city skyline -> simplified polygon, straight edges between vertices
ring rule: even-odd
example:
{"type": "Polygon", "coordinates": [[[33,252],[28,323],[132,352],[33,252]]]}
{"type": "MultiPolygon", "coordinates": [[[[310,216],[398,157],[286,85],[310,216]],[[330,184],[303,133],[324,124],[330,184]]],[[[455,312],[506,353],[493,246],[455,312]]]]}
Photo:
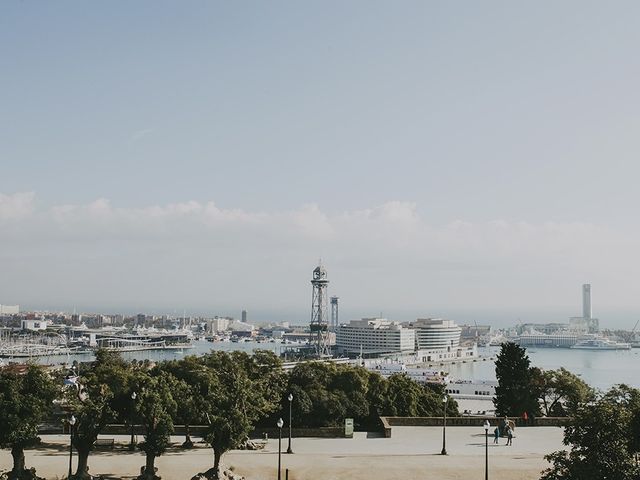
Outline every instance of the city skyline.
{"type": "Polygon", "coordinates": [[[594,285],[594,313],[603,324],[630,328],[640,316],[637,274],[640,229],[634,208],[640,201],[635,181],[640,172],[636,159],[640,64],[634,48],[640,39],[635,20],[640,5],[623,1],[618,8],[575,1],[527,6],[490,2],[460,6],[408,1],[401,7],[380,1],[305,5],[294,2],[242,5],[213,2],[186,6],[166,2],[34,4],[8,1],[0,5],[0,56],[4,59],[0,95],[6,113],[0,121],[0,266],[0,302],[32,308],[226,313],[244,308],[264,317],[307,320],[310,297],[309,275],[319,256],[325,260],[331,280],[330,293],[341,296],[342,318],[383,314],[400,319],[432,314],[470,322],[473,317],[556,321],[580,313],[579,285],[594,285]]]}

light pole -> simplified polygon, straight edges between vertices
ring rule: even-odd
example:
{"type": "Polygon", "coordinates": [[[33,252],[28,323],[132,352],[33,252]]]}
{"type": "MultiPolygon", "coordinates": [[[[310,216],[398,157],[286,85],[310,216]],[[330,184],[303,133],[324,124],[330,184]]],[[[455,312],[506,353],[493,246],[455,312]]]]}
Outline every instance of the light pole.
{"type": "Polygon", "coordinates": [[[135,405],[135,401],[137,397],[137,394],[134,390],[131,394],[132,406],[131,417],[130,421],[131,425],[131,436],[130,441],[129,450],[133,451],[135,449],[136,441],[135,443],[134,432],[134,419],[135,405]]]}
{"type": "Polygon", "coordinates": [[[72,415],[69,420],[70,430],[70,451],[68,475],[67,479],[71,479],[72,473],[72,468],[73,446],[73,429],[76,422],[76,418],[72,415]]]}
{"type": "Polygon", "coordinates": [[[442,400],[444,409],[443,422],[443,441],[441,455],[447,455],[446,444],[446,427],[447,411],[448,397],[449,396],[445,395],[442,400]]]}
{"type": "Polygon", "coordinates": [[[489,420],[485,420],[484,424],[485,434],[485,480],[488,480],[488,433],[490,426],[489,420]]]}
{"type": "Polygon", "coordinates": [[[280,417],[277,422],[277,426],[279,430],[279,434],[278,453],[278,480],[281,480],[281,446],[282,432],[282,428],[284,423],[282,419],[280,417]]]}
{"type": "Polygon", "coordinates": [[[292,404],[293,398],[294,398],[292,393],[291,392],[288,396],[289,406],[289,434],[288,443],[287,454],[291,454],[293,453],[291,445],[292,437],[292,404]]]}

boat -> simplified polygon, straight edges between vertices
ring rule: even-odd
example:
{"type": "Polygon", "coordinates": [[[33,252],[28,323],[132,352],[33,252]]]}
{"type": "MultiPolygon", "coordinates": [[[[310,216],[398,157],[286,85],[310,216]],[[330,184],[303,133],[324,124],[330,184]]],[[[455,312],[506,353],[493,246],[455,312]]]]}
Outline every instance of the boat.
{"type": "Polygon", "coordinates": [[[480,399],[484,400],[488,397],[492,399],[495,397],[495,390],[499,383],[495,380],[463,380],[459,379],[450,381],[446,386],[445,390],[452,398],[461,399],[480,399]]]}
{"type": "Polygon", "coordinates": [[[590,337],[582,339],[569,348],[575,349],[598,350],[628,350],[631,348],[631,344],[627,343],[613,341],[604,337],[590,336],[590,337]]]}
{"type": "Polygon", "coordinates": [[[371,371],[376,372],[387,378],[392,375],[397,374],[405,374],[410,378],[421,383],[432,383],[445,385],[450,380],[445,372],[440,372],[419,367],[408,367],[404,363],[394,362],[392,363],[384,363],[369,365],[366,368],[371,371]]]}

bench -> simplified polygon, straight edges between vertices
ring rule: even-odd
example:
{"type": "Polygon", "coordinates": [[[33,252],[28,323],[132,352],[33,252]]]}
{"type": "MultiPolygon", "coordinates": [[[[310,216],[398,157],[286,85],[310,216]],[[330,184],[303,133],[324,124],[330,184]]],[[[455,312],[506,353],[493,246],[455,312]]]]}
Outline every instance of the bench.
{"type": "Polygon", "coordinates": [[[113,449],[114,447],[114,439],[112,438],[100,438],[95,440],[95,447],[107,447],[113,449]]]}

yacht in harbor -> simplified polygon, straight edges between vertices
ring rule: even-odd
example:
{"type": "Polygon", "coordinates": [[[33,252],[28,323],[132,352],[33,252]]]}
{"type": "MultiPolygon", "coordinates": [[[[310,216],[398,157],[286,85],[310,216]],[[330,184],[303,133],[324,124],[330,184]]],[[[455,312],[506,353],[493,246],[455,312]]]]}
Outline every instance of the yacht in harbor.
{"type": "Polygon", "coordinates": [[[604,337],[593,335],[581,339],[577,343],[569,348],[575,349],[598,350],[628,350],[631,348],[631,344],[627,343],[617,342],[604,337]]]}

